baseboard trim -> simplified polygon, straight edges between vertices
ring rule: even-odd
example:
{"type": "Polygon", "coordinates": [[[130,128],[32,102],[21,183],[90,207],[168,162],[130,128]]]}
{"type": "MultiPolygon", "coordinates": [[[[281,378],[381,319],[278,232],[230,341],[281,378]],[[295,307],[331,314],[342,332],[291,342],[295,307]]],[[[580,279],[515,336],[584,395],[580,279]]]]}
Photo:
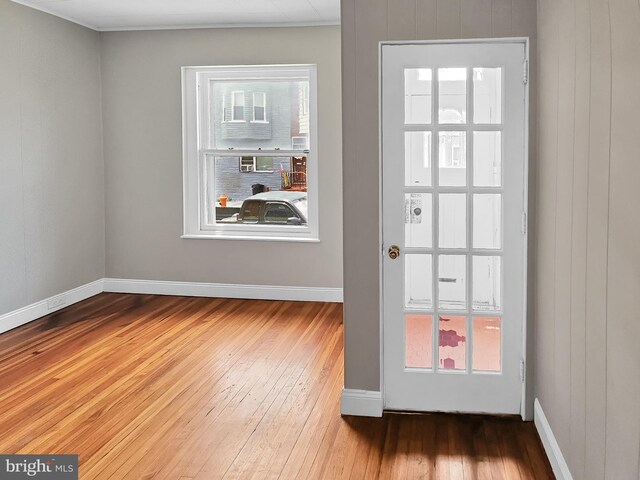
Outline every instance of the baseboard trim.
{"type": "Polygon", "coordinates": [[[106,278],[104,282],[104,292],[166,295],[225,298],[297,301],[310,301],[340,303],[344,300],[342,288],[304,287],[253,285],[225,284],[142,280],[106,278]]]}
{"type": "Polygon", "coordinates": [[[95,281],[31,304],[19,309],[0,315],[0,334],[67,307],[103,292],[103,278],[95,281]],[[61,299],[65,299],[63,303],[50,307],[50,302],[55,302],[61,299]]]}
{"type": "Polygon", "coordinates": [[[10,312],[0,315],[0,334],[89,298],[103,292],[166,295],[269,300],[308,301],[339,303],[343,302],[343,290],[338,288],[295,287],[244,285],[180,282],[137,280],[104,278],[61,293],[10,312]],[[63,298],[63,302],[59,304],[55,301],[63,298]]]}
{"type": "Polygon", "coordinates": [[[343,389],[340,402],[340,411],[341,415],[361,416],[372,417],[382,417],[383,413],[383,403],[381,391],[371,391],[348,389],[343,389]]]}
{"type": "Polygon", "coordinates": [[[573,480],[573,478],[548,421],[545,415],[539,400],[536,398],[534,402],[534,422],[542,443],[555,475],[558,480],[573,480]]]}

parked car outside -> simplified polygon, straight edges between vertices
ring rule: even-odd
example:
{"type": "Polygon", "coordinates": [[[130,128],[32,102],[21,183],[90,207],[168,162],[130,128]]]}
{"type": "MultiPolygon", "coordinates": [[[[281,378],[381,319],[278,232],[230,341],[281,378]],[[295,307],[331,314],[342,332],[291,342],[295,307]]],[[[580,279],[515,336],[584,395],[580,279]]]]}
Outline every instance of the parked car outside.
{"type": "Polygon", "coordinates": [[[243,202],[239,212],[231,216],[219,221],[223,223],[261,224],[282,225],[307,225],[307,193],[295,191],[270,191],[257,194],[247,198],[243,202]]]}

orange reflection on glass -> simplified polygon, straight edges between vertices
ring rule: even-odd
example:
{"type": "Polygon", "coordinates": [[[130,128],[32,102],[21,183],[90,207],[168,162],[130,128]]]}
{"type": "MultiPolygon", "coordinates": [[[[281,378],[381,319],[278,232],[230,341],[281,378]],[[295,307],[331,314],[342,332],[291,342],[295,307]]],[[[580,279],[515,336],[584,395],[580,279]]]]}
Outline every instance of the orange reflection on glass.
{"type": "Polygon", "coordinates": [[[405,316],[405,364],[407,368],[432,368],[432,346],[433,342],[432,325],[432,315],[426,315],[412,314],[405,316]]]}
{"type": "Polygon", "coordinates": [[[478,371],[501,372],[501,319],[498,317],[473,317],[473,369],[478,371]]]}

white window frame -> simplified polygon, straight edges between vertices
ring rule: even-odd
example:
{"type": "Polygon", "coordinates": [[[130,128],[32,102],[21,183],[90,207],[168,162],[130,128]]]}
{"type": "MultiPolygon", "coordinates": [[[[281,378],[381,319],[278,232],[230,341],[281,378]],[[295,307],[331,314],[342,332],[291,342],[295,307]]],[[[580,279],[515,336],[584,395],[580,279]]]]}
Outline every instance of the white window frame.
{"type": "Polygon", "coordinates": [[[183,118],[183,223],[184,233],[181,238],[256,240],[307,242],[319,242],[319,208],[317,130],[317,65],[297,65],[236,66],[224,67],[182,67],[183,118]],[[211,156],[218,157],[264,156],[277,157],[307,157],[307,192],[308,212],[307,225],[234,224],[224,223],[207,224],[206,219],[206,195],[205,174],[206,159],[211,156]],[[216,108],[210,86],[214,81],[232,81],[255,80],[265,81],[309,80],[309,148],[304,150],[266,149],[257,150],[229,149],[214,149],[211,140],[213,112],[216,108]]]}
{"type": "Polygon", "coordinates": [[[253,116],[252,123],[269,123],[267,119],[267,107],[266,92],[253,92],[253,102],[252,106],[253,116]],[[262,98],[262,105],[259,106],[265,110],[263,115],[265,117],[261,120],[256,119],[256,100],[260,95],[262,98]]]}
{"type": "Polygon", "coordinates": [[[245,122],[246,99],[246,95],[244,91],[232,91],[231,96],[231,122],[245,122]],[[243,110],[242,119],[237,119],[235,115],[236,99],[236,94],[241,94],[243,101],[242,106],[243,110]]]}

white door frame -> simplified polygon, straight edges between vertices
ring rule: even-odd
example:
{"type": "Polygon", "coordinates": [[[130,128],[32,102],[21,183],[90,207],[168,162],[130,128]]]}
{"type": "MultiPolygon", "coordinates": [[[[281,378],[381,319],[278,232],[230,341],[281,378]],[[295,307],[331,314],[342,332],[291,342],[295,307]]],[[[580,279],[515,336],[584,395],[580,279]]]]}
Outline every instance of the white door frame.
{"type": "Polygon", "coordinates": [[[380,381],[380,389],[383,402],[385,397],[384,362],[384,273],[383,263],[385,248],[383,241],[383,133],[382,105],[383,79],[382,51],[384,45],[439,45],[454,44],[458,45],[471,44],[519,44],[524,45],[526,62],[523,72],[523,81],[525,81],[524,169],[524,207],[525,217],[523,222],[524,260],[522,329],[522,357],[524,361],[524,365],[521,370],[522,380],[520,414],[523,420],[531,420],[533,416],[533,400],[529,401],[530,381],[527,374],[528,355],[527,348],[527,312],[528,298],[527,294],[528,262],[528,238],[529,230],[528,226],[529,150],[529,66],[530,53],[528,37],[509,37],[507,38],[498,38],[407,41],[380,41],[378,49],[378,117],[379,163],[378,167],[379,179],[379,242],[380,254],[378,258],[378,265],[380,282],[379,287],[379,305],[380,353],[379,357],[380,381]]]}

